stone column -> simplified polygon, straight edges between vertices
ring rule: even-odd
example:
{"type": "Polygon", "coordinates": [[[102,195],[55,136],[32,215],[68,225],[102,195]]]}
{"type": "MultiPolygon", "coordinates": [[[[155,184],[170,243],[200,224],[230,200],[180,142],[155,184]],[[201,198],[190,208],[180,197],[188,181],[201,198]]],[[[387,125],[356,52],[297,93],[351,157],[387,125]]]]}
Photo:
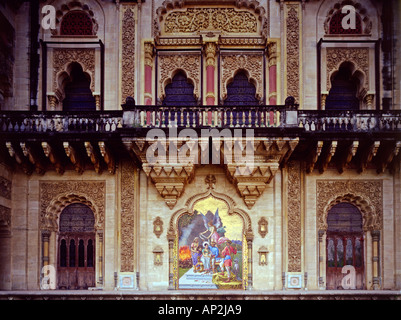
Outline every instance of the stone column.
{"type": "Polygon", "coordinates": [[[269,71],[268,69],[269,75],[269,104],[272,105],[276,105],[277,103],[277,42],[273,42],[268,45],[268,61],[269,71]]]}
{"type": "MultiPolygon", "coordinates": [[[[153,63],[153,56],[154,46],[152,42],[145,42],[144,47],[144,52],[145,56],[144,61],[145,66],[144,69],[144,77],[145,75],[144,84],[144,89],[145,105],[152,105],[152,85],[153,63]]],[[[150,118],[150,113],[149,116],[150,118]]]]}
{"type": "Polygon", "coordinates": [[[253,288],[253,270],[252,272],[253,267],[252,263],[253,257],[252,253],[253,243],[253,237],[251,238],[247,237],[248,255],[248,285],[246,289],[248,290],[252,290],[253,288]]]}
{"type": "Polygon", "coordinates": [[[170,233],[169,233],[167,237],[168,238],[169,252],[169,283],[168,290],[172,290],[176,289],[174,286],[174,280],[173,282],[174,276],[174,247],[175,235],[170,233]]]}
{"type": "Polygon", "coordinates": [[[99,259],[99,284],[103,285],[103,234],[104,233],[100,232],[98,234],[99,247],[99,251],[98,255],[99,259]]]}
{"type": "Polygon", "coordinates": [[[42,232],[42,251],[43,257],[42,255],[43,266],[48,266],[49,264],[49,247],[50,231],[46,230],[42,232]]]}
{"type": "Polygon", "coordinates": [[[325,233],[325,231],[324,230],[320,230],[318,231],[319,249],[319,272],[318,285],[320,289],[324,289],[324,282],[323,277],[325,264],[324,261],[324,255],[323,255],[325,247],[323,241],[323,237],[325,233]]]}
{"type": "Polygon", "coordinates": [[[372,280],[374,290],[379,290],[380,288],[379,274],[380,270],[379,250],[380,236],[380,231],[378,230],[373,230],[372,232],[371,230],[372,242],[372,259],[373,273],[372,271],[373,282],[372,280]]]}

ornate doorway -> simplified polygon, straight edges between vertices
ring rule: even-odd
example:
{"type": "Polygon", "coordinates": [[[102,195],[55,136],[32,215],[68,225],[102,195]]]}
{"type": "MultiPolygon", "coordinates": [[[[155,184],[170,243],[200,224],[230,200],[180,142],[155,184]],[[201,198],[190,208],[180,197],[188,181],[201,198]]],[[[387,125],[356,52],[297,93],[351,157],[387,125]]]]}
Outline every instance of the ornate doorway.
{"type": "Polygon", "coordinates": [[[59,289],[84,289],[95,286],[95,232],[94,227],[95,219],[92,210],[86,205],[76,203],[68,206],[63,210],[60,216],[58,243],[58,255],[57,274],[58,280],[57,284],[59,289]]]}
{"type": "Polygon", "coordinates": [[[326,241],[327,258],[326,263],[326,276],[327,290],[333,290],[344,289],[343,279],[348,275],[344,267],[350,266],[352,270],[349,274],[351,277],[355,276],[350,284],[350,288],[361,290],[365,288],[364,279],[364,239],[362,225],[362,216],[358,208],[348,203],[341,203],[334,206],[328,213],[327,221],[328,225],[326,241]]]}

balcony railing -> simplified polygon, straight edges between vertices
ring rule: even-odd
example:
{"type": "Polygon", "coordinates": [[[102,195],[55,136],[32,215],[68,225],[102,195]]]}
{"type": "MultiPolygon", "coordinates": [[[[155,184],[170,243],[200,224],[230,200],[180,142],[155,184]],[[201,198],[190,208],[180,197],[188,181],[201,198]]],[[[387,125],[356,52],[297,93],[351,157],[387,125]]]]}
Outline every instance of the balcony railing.
{"type": "Polygon", "coordinates": [[[16,111],[0,112],[0,132],[31,133],[61,132],[78,133],[82,133],[86,132],[91,133],[113,132],[122,126],[122,111],[85,112],[38,112],[16,111]]]}
{"type": "Polygon", "coordinates": [[[401,132],[401,110],[385,111],[362,110],[358,111],[332,111],[298,110],[284,106],[235,106],[231,107],[225,106],[168,107],[156,106],[136,106],[120,111],[78,112],[44,112],[8,111],[0,113],[0,133],[44,133],[49,132],[72,133],[105,133],[116,132],[120,129],[158,128],[181,127],[194,128],[205,127],[228,128],[246,127],[258,129],[263,128],[296,128],[306,132],[375,132],[379,131],[394,132],[401,132]]]}
{"type": "Polygon", "coordinates": [[[182,127],[212,127],[229,128],[242,127],[263,128],[280,127],[286,124],[286,110],[285,106],[211,106],[180,107],[144,106],[137,106],[125,109],[123,122],[125,127],[158,128],[166,128],[171,126],[182,127]]]}
{"type": "Polygon", "coordinates": [[[401,131],[401,110],[383,111],[362,110],[354,111],[342,111],[338,110],[326,111],[300,110],[298,113],[298,126],[308,132],[328,132],[332,131],[337,132],[356,132],[379,131],[401,131]]]}

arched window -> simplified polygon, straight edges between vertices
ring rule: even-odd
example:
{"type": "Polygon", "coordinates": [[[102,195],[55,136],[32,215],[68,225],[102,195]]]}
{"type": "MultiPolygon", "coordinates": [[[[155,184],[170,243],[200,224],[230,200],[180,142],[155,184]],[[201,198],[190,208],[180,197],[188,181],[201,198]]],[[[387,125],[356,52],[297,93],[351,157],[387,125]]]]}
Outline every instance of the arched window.
{"type": "Polygon", "coordinates": [[[88,74],[84,73],[82,68],[79,63],[73,62],[71,66],[71,70],[69,80],[65,85],[64,89],[65,95],[63,102],[63,110],[68,111],[92,111],[96,110],[96,102],[91,90],[90,87],[91,80],[88,74]]]}
{"type": "Polygon", "coordinates": [[[358,88],[360,81],[356,76],[352,74],[352,66],[348,63],[343,63],[340,67],[338,71],[333,75],[331,80],[332,86],[328,96],[326,100],[326,110],[358,110],[360,105],[359,99],[357,98],[358,88]]]}
{"type": "Polygon", "coordinates": [[[188,80],[184,72],[178,72],[173,78],[171,83],[167,84],[165,88],[165,97],[162,103],[163,106],[196,106],[197,104],[196,99],[194,95],[194,85],[188,82],[188,80]]]}
{"type": "Polygon", "coordinates": [[[346,265],[354,268],[355,272],[353,282],[349,285],[355,289],[364,289],[364,266],[363,245],[364,239],[362,225],[363,225],[362,216],[358,208],[351,204],[347,203],[341,203],[336,205],[328,212],[327,223],[328,225],[326,243],[327,256],[326,263],[326,286],[328,290],[344,289],[342,281],[344,278],[343,269],[346,265]]]}
{"type": "Polygon", "coordinates": [[[63,18],[61,24],[60,31],[60,35],[83,36],[93,35],[93,23],[91,19],[88,14],[83,11],[79,10],[74,10],[67,13],[63,18]]]}
{"type": "Polygon", "coordinates": [[[342,25],[342,22],[345,17],[349,14],[347,13],[342,13],[342,10],[338,10],[332,17],[330,21],[329,28],[329,34],[344,35],[351,35],[362,34],[362,20],[360,16],[356,11],[355,13],[355,28],[344,29],[342,25]]]}
{"type": "Polygon", "coordinates": [[[224,101],[224,105],[257,105],[260,103],[256,97],[256,86],[249,81],[245,71],[239,71],[234,77],[233,81],[227,85],[227,97],[224,101]]]}

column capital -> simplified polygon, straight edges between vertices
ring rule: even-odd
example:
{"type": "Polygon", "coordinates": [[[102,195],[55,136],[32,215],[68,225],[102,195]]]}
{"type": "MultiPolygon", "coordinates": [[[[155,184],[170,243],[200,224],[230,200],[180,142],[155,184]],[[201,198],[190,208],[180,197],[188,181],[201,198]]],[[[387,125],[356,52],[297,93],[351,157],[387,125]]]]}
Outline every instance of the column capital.
{"type": "Polygon", "coordinates": [[[214,42],[205,42],[204,50],[206,57],[206,65],[209,66],[215,66],[216,55],[217,51],[217,44],[214,42]]]}
{"type": "Polygon", "coordinates": [[[154,43],[151,41],[147,41],[145,42],[144,43],[144,62],[146,66],[154,67],[153,66],[154,48],[154,43]]]}

